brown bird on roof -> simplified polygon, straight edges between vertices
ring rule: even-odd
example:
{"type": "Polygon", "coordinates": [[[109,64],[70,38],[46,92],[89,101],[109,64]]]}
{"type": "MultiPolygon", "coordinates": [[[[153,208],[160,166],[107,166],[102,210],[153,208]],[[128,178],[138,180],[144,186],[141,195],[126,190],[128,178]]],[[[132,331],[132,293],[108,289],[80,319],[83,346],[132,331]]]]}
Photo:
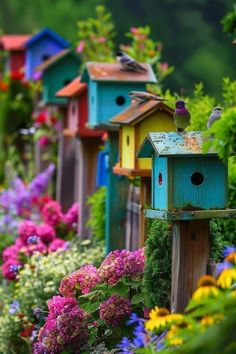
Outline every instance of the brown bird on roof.
{"type": "Polygon", "coordinates": [[[130,93],[129,91],[129,96],[131,99],[136,101],[142,103],[146,102],[150,100],[154,100],[162,102],[167,101],[167,99],[161,97],[147,92],[137,91],[131,91],[130,93]]]}

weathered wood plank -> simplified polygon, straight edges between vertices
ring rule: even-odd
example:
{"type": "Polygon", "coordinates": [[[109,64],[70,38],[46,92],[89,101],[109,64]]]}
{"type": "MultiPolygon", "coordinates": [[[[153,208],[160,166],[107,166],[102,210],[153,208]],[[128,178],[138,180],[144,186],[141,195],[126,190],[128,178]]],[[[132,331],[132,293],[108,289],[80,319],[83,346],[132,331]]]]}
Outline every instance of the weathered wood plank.
{"type": "Polygon", "coordinates": [[[146,209],[145,212],[145,216],[148,218],[156,218],[166,220],[194,220],[194,219],[198,220],[202,219],[219,218],[236,218],[236,209],[211,210],[203,210],[191,211],[169,212],[164,210],[146,209]]]}
{"type": "Polygon", "coordinates": [[[174,222],[173,234],[172,259],[172,273],[171,280],[172,278],[171,291],[171,310],[174,312],[183,312],[192,294],[196,288],[198,279],[207,273],[207,267],[209,256],[209,249],[210,245],[209,238],[209,220],[193,220],[189,221],[180,221],[174,222]]]}

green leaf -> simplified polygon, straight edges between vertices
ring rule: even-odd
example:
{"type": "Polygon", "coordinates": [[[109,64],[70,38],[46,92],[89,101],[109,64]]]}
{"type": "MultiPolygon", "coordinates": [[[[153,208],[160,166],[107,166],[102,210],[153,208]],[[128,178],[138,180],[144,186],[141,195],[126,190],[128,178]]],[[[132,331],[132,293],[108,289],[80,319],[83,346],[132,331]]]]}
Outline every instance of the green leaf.
{"type": "Polygon", "coordinates": [[[146,297],[145,293],[137,293],[139,294],[135,294],[132,298],[131,300],[131,304],[136,305],[142,302],[146,299],[146,297]]]}
{"type": "Polygon", "coordinates": [[[100,303],[99,301],[92,303],[90,302],[82,304],[79,305],[84,311],[91,314],[97,311],[99,307],[100,303]]]}
{"type": "Polygon", "coordinates": [[[110,287],[108,290],[109,294],[112,295],[117,295],[115,294],[122,296],[127,297],[129,293],[129,287],[125,284],[121,282],[120,282],[114,286],[110,287]]]}

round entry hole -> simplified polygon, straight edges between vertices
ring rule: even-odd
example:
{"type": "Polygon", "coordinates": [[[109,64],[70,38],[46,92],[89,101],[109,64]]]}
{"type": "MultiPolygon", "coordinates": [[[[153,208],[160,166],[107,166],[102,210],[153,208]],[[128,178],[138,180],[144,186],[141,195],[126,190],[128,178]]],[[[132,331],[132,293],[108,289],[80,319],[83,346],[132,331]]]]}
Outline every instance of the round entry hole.
{"type": "Polygon", "coordinates": [[[125,97],[123,96],[118,96],[116,99],[116,103],[120,106],[125,104],[125,97]]]}
{"type": "Polygon", "coordinates": [[[196,172],[192,174],[191,179],[192,184],[193,184],[197,186],[201,185],[204,181],[204,177],[202,173],[198,172],[196,172]]]}

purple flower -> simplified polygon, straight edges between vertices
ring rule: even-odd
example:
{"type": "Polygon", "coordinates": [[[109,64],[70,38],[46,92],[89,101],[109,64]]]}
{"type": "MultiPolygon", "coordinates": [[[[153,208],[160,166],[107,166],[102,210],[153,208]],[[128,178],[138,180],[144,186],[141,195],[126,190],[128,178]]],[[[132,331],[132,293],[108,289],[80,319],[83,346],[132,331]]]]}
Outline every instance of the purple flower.
{"type": "Polygon", "coordinates": [[[230,246],[226,246],[223,252],[223,256],[226,257],[230,254],[236,252],[236,247],[230,246]]]}
{"type": "Polygon", "coordinates": [[[29,186],[29,190],[31,194],[33,197],[37,197],[44,193],[52,176],[54,172],[55,168],[54,164],[50,164],[46,170],[36,176],[32,181],[29,186]]]}
{"type": "Polygon", "coordinates": [[[9,315],[10,313],[11,315],[17,313],[15,312],[19,312],[20,308],[19,306],[19,302],[16,300],[14,300],[10,305],[9,311],[9,315]]]}
{"type": "Polygon", "coordinates": [[[127,337],[123,337],[121,342],[117,345],[117,349],[118,348],[122,349],[122,353],[128,354],[132,354],[133,353],[130,349],[131,345],[131,343],[127,337]]]}
{"type": "Polygon", "coordinates": [[[42,315],[42,309],[41,309],[37,307],[33,309],[33,315],[38,319],[40,319],[42,315]]]}
{"type": "Polygon", "coordinates": [[[217,277],[223,270],[228,269],[233,267],[233,264],[227,261],[223,261],[222,263],[217,264],[217,277]]]}
{"type": "Polygon", "coordinates": [[[37,235],[32,235],[34,236],[29,236],[27,240],[27,244],[33,245],[31,244],[37,244],[38,243],[40,239],[37,235]]]}

